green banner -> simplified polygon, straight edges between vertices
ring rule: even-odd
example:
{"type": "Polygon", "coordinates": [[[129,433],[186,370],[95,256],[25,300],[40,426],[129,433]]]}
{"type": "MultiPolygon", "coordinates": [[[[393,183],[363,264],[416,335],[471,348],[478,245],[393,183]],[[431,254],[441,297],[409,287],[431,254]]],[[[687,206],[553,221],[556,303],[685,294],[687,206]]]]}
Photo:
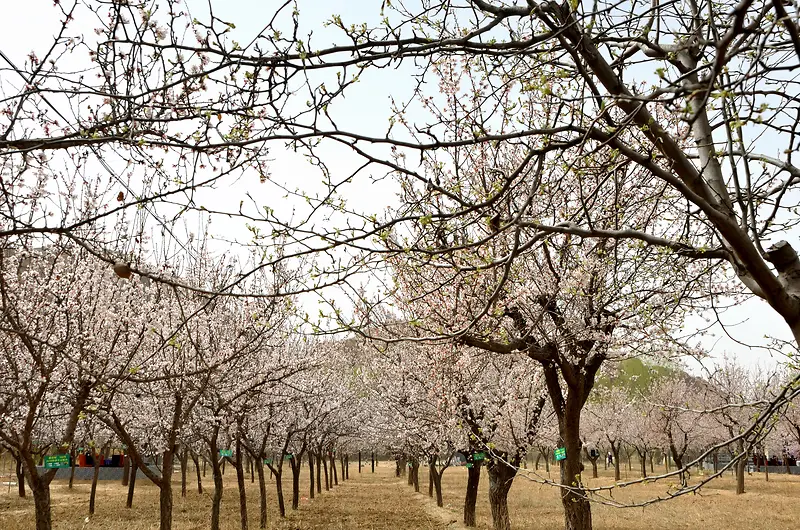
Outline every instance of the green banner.
{"type": "Polygon", "coordinates": [[[49,469],[58,468],[66,468],[70,467],[70,454],[62,454],[58,455],[46,456],[44,458],[44,467],[49,469]]]}
{"type": "Polygon", "coordinates": [[[233,455],[233,451],[230,449],[223,449],[219,451],[221,457],[232,457],[233,455]]]}
{"type": "Polygon", "coordinates": [[[556,448],[554,452],[554,456],[556,461],[561,461],[566,459],[566,449],[563,447],[559,448],[556,448]]]}

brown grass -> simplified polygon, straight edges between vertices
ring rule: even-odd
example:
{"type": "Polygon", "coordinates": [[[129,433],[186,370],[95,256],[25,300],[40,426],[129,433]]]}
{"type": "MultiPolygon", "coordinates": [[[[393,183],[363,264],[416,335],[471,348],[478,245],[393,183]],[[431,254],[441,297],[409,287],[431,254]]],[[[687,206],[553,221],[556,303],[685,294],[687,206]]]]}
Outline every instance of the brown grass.
{"type": "MultiPolygon", "coordinates": [[[[424,494],[415,494],[403,479],[395,479],[393,463],[383,462],[372,475],[367,468],[359,476],[356,465],[351,464],[351,480],[312,500],[308,499],[307,468],[301,476],[301,505],[298,511],[291,511],[290,472],[285,469],[284,480],[288,517],[282,520],[278,517],[273,480],[269,484],[269,528],[286,530],[325,529],[427,529],[460,528],[466,473],[465,468],[450,468],[444,474],[445,509],[439,509],[424,494]]],[[[772,474],[766,483],[762,473],[746,476],[747,494],[740,496],[733,495],[733,477],[725,477],[704,488],[701,494],[683,497],[645,508],[621,509],[593,504],[594,528],[612,530],[698,528],[703,530],[754,529],[797,529],[800,518],[800,477],[772,474]]],[[[126,489],[116,482],[102,482],[98,489],[97,513],[86,523],[90,483],[81,481],[70,491],[62,480],[52,485],[54,527],[58,529],[139,530],[158,528],[158,489],[142,478],[137,484],[134,509],[124,508],[126,489]]],[[[518,477],[510,492],[509,504],[513,528],[518,529],[551,529],[564,527],[557,490],[518,477]]],[[[174,530],[205,529],[209,526],[211,473],[204,482],[206,493],[198,495],[191,480],[188,497],[180,498],[179,474],[175,474],[176,486],[174,530]]],[[[33,500],[18,498],[15,487],[4,486],[0,490],[0,530],[33,529],[33,500]]],[[[222,529],[229,530],[240,529],[237,491],[233,470],[228,468],[222,511],[222,529]]],[[[619,500],[641,499],[664,494],[669,485],[661,483],[635,486],[616,491],[613,496],[619,500]]],[[[478,528],[491,528],[491,517],[486,492],[489,477],[484,473],[481,479],[481,493],[478,504],[478,528]]],[[[250,528],[258,528],[258,488],[248,480],[248,505],[250,528]]],[[[427,493],[427,470],[420,468],[421,490],[427,493]]],[[[592,483],[609,483],[609,473],[601,471],[602,477],[592,483]]]]}

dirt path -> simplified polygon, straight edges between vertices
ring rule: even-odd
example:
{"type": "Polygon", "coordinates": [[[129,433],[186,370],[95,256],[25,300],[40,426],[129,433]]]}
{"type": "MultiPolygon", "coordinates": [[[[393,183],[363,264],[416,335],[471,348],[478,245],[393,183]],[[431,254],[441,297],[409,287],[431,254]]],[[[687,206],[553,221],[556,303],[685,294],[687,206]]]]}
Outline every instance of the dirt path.
{"type": "Polygon", "coordinates": [[[369,473],[356,474],[351,480],[341,483],[333,491],[325,492],[311,501],[305,501],[300,510],[291,514],[282,527],[296,530],[319,529],[426,529],[463,529],[455,514],[436,506],[435,502],[420,493],[416,493],[405,483],[405,479],[397,479],[384,468],[375,474],[369,473]]]}

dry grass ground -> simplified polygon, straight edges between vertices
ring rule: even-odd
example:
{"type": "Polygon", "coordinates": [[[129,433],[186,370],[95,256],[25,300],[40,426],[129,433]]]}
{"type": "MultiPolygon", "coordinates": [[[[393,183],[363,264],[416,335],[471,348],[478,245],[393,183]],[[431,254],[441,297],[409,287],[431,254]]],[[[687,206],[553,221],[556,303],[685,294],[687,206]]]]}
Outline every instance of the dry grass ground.
{"type": "MultiPolygon", "coordinates": [[[[350,480],[312,500],[308,498],[307,468],[302,476],[300,510],[290,510],[290,492],[286,491],[288,517],[282,521],[277,515],[274,482],[269,483],[269,528],[285,530],[328,529],[449,529],[464,528],[460,523],[466,475],[465,468],[450,468],[444,474],[445,509],[438,509],[426,495],[414,493],[404,480],[394,478],[394,464],[383,462],[372,475],[367,468],[359,476],[356,465],[351,464],[350,480]]],[[[704,488],[701,494],[684,497],[644,508],[621,509],[595,505],[593,511],[596,529],[618,530],[698,528],[705,530],[793,529],[800,527],[800,478],[773,474],[766,483],[763,474],[747,475],[747,494],[735,497],[731,476],[721,479],[704,488]]],[[[59,480],[52,487],[55,529],[138,530],[158,528],[158,490],[146,480],[138,480],[134,509],[124,508],[125,490],[119,483],[100,483],[96,515],[86,524],[90,483],[81,481],[71,490],[59,480]]],[[[509,504],[513,527],[517,529],[556,529],[564,526],[557,490],[519,478],[511,489],[509,504]]],[[[175,530],[206,529],[209,523],[211,476],[206,476],[206,493],[199,495],[191,482],[187,498],[181,498],[177,473],[174,522],[175,530]]],[[[33,529],[33,502],[31,498],[19,499],[15,488],[4,485],[0,490],[0,530],[33,529]]],[[[223,530],[240,529],[236,478],[229,467],[223,504],[223,530]]],[[[667,484],[648,484],[619,490],[613,494],[617,500],[641,499],[664,494],[667,484]]],[[[479,528],[491,528],[491,518],[487,497],[488,477],[483,473],[478,507],[479,528]]],[[[258,528],[258,488],[247,479],[250,528],[258,528]]],[[[427,493],[427,469],[420,469],[421,490],[427,493]]],[[[287,469],[284,476],[284,488],[290,490],[291,481],[287,469]]],[[[609,483],[609,474],[603,473],[594,483],[609,483]]]]}

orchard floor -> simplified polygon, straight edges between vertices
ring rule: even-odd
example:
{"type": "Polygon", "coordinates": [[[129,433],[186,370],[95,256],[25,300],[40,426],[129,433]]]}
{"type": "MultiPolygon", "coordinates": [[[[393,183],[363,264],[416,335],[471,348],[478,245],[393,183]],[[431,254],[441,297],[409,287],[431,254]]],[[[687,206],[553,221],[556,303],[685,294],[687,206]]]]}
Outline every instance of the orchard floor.
{"type": "MultiPolygon", "coordinates": [[[[269,528],[285,530],[328,529],[461,529],[462,506],[466,475],[465,468],[450,468],[445,472],[443,485],[445,506],[439,509],[427,496],[427,468],[420,468],[421,493],[415,493],[404,479],[395,478],[393,463],[381,462],[373,475],[367,466],[360,475],[355,464],[351,464],[350,479],[312,499],[308,498],[307,467],[302,475],[300,508],[292,512],[290,470],[284,470],[284,486],[287,499],[287,519],[278,518],[273,480],[269,484],[269,528]]],[[[642,508],[615,508],[594,504],[593,515],[596,529],[620,530],[698,528],[705,530],[755,529],[774,530],[798,528],[800,519],[800,477],[772,474],[768,483],[761,473],[746,476],[746,495],[733,495],[734,480],[729,475],[705,486],[700,494],[686,496],[642,508]]],[[[140,530],[158,529],[158,490],[145,479],[138,480],[133,510],[124,508],[126,489],[117,483],[99,483],[96,514],[86,522],[90,483],[77,482],[71,491],[59,480],[52,485],[53,520],[55,529],[140,530]]],[[[564,528],[557,490],[521,478],[516,480],[509,496],[509,505],[513,528],[536,530],[564,528]]],[[[206,529],[209,525],[211,480],[210,471],[204,482],[205,492],[200,496],[191,480],[187,498],[180,498],[179,474],[175,474],[174,530],[206,529]]],[[[33,529],[33,502],[31,497],[19,498],[15,486],[7,486],[8,477],[2,477],[0,492],[0,530],[33,529]]],[[[226,477],[222,514],[222,530],[241,529],[235,476],[229,467],[226,477]]],[[[616,501],[642,500],[666,495],[669,483],[655,483],[616,490],[613,495],[616,501]]],[[[491,516],[487,498],[488,478],[484,471],[478,503],[478,529],[491,528],[491,516]]],[[[249,528],[258,528],[258,487],[247,479],[249,528]]],[[[589,482],[594,485],[611,482],[609,473],[601,470],[601,478],[589,482]]],[[[539,475],[548,478],[542,468],[539,475]]]]}

